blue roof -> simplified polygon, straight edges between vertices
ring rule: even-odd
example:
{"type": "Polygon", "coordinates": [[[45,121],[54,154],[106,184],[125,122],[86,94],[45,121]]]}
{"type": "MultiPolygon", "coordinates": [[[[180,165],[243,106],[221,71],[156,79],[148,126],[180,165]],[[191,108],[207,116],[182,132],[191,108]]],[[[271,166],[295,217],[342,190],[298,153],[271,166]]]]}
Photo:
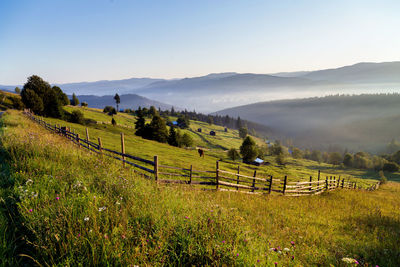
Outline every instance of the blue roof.
{"type": "Polygon", "coordinates": [[[257,158],[253,161],[257,163],[262,163],[265,161],[259,158],[257,158]]]}
{"type": "Polygon", "coordinates": [[[172,124],[174,125],[178,125],[178,122],[177,121],[173,121],[172,124]]]}

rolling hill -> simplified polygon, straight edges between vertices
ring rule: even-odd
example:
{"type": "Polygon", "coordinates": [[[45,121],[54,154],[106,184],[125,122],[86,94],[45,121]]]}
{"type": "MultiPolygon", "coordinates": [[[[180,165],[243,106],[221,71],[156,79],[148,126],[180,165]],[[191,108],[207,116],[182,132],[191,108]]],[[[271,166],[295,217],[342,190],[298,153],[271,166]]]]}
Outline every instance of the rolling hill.
{"type": "Polygon", "coordinates": [[[294,139],[295,143],[303,147],[316,148],[326,148],[330,146],[340,146],[354,151],[363,150],[374,152],[382,152],[387,144],[394,138],[400,137],[400,94],[379,94],[369,95],[337,95],[333,96],[263,102],[222,110],[215,114],[237,116],[269,126],[285,135],[294,139]]]}

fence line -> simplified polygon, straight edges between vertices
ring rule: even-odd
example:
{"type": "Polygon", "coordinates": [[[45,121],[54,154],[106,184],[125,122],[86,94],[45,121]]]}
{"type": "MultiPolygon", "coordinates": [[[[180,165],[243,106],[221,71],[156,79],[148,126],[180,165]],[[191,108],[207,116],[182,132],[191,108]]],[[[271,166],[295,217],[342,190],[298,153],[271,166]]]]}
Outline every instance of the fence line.
{"type": "MultiPolygon", "coordinates": [[[[272,192],[279,193],[285,196],[297,196],[316,195],[325,192],[338,189],[363,189],[360,185],[347,179],[334,176],[326,176],[325,180],[321,180],[321,174],[320,170],[317,177],[314,181],[311,175],[307,181],[289,182],[286,175],[283,180],[275,178],[271,175],[262,178],[255,170],[252,176],[241,173],[239,165],[236,172],[229,171],[221,169],[219,160],[217,161],[215,170],[195,170],[192,165],[188,168],[164,165],[159,164],[159,160],[158,156],[154,156],[153,160],[145,159],[125,153],[124,135],[121,132],[121,152],[106,148],[102,146],[101,138],[98,138],[98,143],[90,142],[88,129],[86,127],[86,139],[81,138],[78,134],[66,127],[62,127],[59,125],[52,125],[37,117],[26,110],[23,112],[31,119],[40,125],[49,130],[64,137],[78,145],[100,155],[104,155],[115,159],[121,161],[124,167],[128,165],[132,166],[134,172],[148,179],[153,179],[159,183],[169,183],[195,185],[199,185],[204,187],[215,186],[216,190],[258,194],[271,194],[272,192]],[[151,166],[149,167],[142,166],[143,163],[151,166]]],[[[380,182],[370,185],[366,190],[371,191],[375,190],[379,188],[380,182]]]]}

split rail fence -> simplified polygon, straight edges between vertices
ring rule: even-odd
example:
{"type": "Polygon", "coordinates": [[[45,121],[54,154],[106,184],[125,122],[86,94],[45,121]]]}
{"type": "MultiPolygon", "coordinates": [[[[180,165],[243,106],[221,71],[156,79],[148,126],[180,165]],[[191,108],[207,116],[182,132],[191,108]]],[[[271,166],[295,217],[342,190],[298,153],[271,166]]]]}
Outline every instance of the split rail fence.
{"type": "Polygon", "coordinates": [[[160,183],[170,183],[194,185],[200,185],[205,189],[211,189],[258,194],[265,194],[278,193],[288,196],[297,196],[316,195],[325,192],[337,189],[365,189],[371,191],[378,189],[380,184],[379,182],[374,184],[367,188],[362,187],[355,182],[342,178],[334,176],[325,176],[325,179],[321,179],[321,171],[314,180],[311,175],[307,181],[288,181],[287,175],[282,179],[277,178],[270,175],[263,175],[254,170],[253,175],[247,175],[240,172],[240,166],[238,166],[236,171],[229,171],[221,169],[220,161],[216,161],[216,166],[214,170],[201,170],[195,169],[192,164],[187,168],[178,167],[159,164],[159,160],[158,156],[154,156],[152,160],[142,158],[125,153],[124,133],[121,133],[121,152],[103,147],[101,138],[98,138],[98,143],[90,142],[88,129],[86,127],[86,137],[83,138],[78,134],[68,128],[50,124],[40,118],[35,116],[26,110],[24,113],[31,119],[49,130],[66,138],[81,147],[89,150],[95,153],[111,157],[122,162],[124,166],[128,165],[132,166],[134,172],[146,178],[153,179],[160,183]]]}

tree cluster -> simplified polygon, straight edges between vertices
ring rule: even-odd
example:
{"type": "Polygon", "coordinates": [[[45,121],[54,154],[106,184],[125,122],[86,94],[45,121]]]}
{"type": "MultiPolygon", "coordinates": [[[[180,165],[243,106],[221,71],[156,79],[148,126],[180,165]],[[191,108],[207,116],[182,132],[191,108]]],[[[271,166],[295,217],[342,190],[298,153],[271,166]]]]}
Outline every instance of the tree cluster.
{"type": "Polygon", "coordinates": [[[29,76],[21,92],[21,98],[24,105],[36,114],[43,116],[58,118],[62,118],[64,114],[63,111],[62,106],[70,104],[68,98],[59,87],[55,86],[51,87],[49,83],[45,81],[37,75],[29,76]]]}

